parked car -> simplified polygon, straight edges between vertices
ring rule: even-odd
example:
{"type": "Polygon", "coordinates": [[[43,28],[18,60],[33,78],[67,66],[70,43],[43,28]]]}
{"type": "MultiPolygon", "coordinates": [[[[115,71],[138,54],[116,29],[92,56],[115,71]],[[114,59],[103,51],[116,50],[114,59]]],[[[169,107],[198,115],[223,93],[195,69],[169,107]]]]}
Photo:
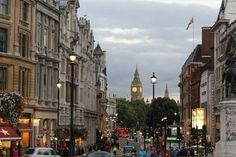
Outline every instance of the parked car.
{"type": "Polygon", "coordinates": [[[198,148],[198,154],[202,156],[205,155],[205,147],[200,145],[196,146],[198,145],[193,145],[193,147],[192,145],[190,149],[193,149],[194,151],[194,155],[197,155],[197,146],[198,148]]]}
{"type": "Polygon", "coordinates": [[[134,154],[136,154],[136,151],[134,146],[124,146],[123,149],[123,157],[130,157],[134,154]]]}
{"type": "Polygon", "coordinates": [[[31,147],[33,148],[28,148],[24,154],[24,156],[22,157],[61,157],[61,156],[56,154],[56,152],[53,148],[45,147],[31,147]]]}
{"type": "Polygon", "coordinates": [[[116,157],[112,154],[104,151],[96,151],[91,153],[90,153],[85,156],[87,157],[116,157]]]}

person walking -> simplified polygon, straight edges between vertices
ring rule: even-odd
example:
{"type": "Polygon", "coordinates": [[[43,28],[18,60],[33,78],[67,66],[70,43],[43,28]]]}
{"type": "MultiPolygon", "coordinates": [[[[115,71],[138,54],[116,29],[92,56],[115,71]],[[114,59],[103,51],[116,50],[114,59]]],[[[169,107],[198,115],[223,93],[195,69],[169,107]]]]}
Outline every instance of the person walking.
{"type": "Polygon", "coordinates": [[[13,157],[19,157],[19,152],[17,147],[15,147],[12,153],[13,157]]]}
{"type": "Polygon", "coordinates": [[[6,148],[4,146],[1,152],[1,157],[6,157],[7,155],[6,148]]]}

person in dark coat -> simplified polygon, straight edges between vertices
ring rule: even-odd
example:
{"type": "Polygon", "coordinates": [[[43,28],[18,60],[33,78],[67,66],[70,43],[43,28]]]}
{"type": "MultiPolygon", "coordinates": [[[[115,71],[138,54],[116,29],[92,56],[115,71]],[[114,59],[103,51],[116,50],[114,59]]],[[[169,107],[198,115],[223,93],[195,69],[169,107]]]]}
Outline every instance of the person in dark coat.
{"type": "Polygon", "coordinates": [[[66,157],[68,157],[70,155],[70,151],[68,147],[69,146],[66,146],[63,151],[63,155],[61,156],[66,157]]]}

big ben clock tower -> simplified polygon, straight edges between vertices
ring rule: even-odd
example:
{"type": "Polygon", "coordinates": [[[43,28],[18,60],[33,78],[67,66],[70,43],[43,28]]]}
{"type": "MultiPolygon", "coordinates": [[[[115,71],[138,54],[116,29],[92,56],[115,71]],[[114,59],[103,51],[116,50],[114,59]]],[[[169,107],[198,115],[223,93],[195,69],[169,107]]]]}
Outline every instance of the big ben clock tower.
{"type": "Polygon", "coordinates": [[[133,80],[131,84],[131,101],[139,100],[142,99],[142,84],[140,80],[138,71],[137,66],[135,71],[133,80]]]}

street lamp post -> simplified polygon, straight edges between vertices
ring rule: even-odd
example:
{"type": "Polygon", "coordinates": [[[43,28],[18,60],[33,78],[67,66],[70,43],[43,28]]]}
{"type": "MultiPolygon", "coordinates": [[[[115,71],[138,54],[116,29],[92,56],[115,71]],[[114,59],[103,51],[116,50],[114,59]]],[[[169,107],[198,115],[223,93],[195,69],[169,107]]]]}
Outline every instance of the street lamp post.
{"type": "Polygon", "coordinates": [[[154,101],[155,95],[155,85],[157,81],[157,76],[156,78],[154,71],[153,74],[150,78],[151,78],[151,82],[153,85],[153,97],[152,101],[154,101]]]}
{"type": "Polygon", "coordinates": [[[70,142],[71,146],[70,148],[71,156],[74,156],[75,139],[74,134],[74,130],[73,119],[74,115],[73,117],[74,100],[74,63],[76,59],[76,56],[72,55],[70,56],[71,66],[71,95],[70,100],[71,98],[70,102],[71,100],[70,105],[70,113],[71,111],[70,120],[70,132],[71,130],[70,137],[70,142]]]}
{"type": "MultiPolygon", "coordinates": [[[[153,85],[153,97],[152,102],[154,102],[155,94],[155,85],[157,81],[157,76],[156,78],[154,71],[153,74],[150,78],[151,78],[151,82],[153,85]]],[[[155,132],[154,125],[154,117],[152,117],[152,122],[153,136],[153,146],[154,144],[154,140],[155,142],[154,136],[155,132]]]]}
{"type": "Polygon", "coordinates": [[[166,130],[167,132],[166,126],[166,122],[165,122],[167,119],[167,117],[163,117],[161,120],[164,124],[164,157],[166,157],[166,147],[167,139],[167,135],[166,130]]]}
{"type": "Polygon", "coordinates": [[[57,95],[58,100],[57,113],[57,128],[59,128],[59,117],[60,103],[60,89],[61,85],[60,81],[58,81],[57,86],[58,90],[57,95]]]}

